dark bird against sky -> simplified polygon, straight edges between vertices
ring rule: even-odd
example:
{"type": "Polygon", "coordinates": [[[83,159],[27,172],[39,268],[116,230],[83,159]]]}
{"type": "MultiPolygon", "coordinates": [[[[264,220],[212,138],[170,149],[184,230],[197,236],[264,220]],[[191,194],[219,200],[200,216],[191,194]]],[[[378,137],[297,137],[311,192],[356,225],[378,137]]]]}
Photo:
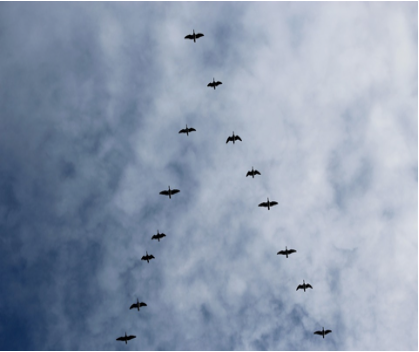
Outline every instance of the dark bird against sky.
{"type": "Polygon", "coordinates": [[[165,237],[166,235],[163,233],[159,233],[159,231],[157,231],[157,234],[152,236],[151,239],[152,240],[157,239],[158,241],[159,242],[161,238],[165,237]]]}
{"type": "Polygon", "coordinates": [[[297,289],[296,290],[296,291],[300,289],[303,289],[305,293],[306,289],[306,288],[310,288],[313,289],[313,287],[309,284],[307,282],[307,285],[303,279],[303,284],[298,285],[297,289]]]}
{"type": "Polygon", "coordinates": [[[246,177],[251,176],[252,176],[253,179],[255,175],[261,175],[261,174],[258,170],[254,170],[253,166],[252,169],[252,170],[247,172],[246,177]]]}
{"type": "Polygon", "coordinates": [[[186,133],[188,137],[189,132],[196,131],[196,129],[192,128],[188,128],[187,124],[185,129],[182,129],[178,132],[181,133],[186,133]]]}
{"type": "Polygon", "coordinates": [[[232,136],[229,136],[226,141],[226,144],[230,141],[234,142],[232,143],[235,144],[235,141],[238,140],[242,141],[242,138],[241,140],[240,136],[234,134],[234,130],[232,136]]]}
{"type": "Polygon", "coordinates": [[[149,262],[149,260],[154,259],[156,258],[152,255],[148,255],[148,253],[146,250],[146,256],[144,256],[140,259],[142,260],[146,260],[147,262],[148,264],[149,262]]]}
{"type": "Polygon", "coordinates": [[[325,332],[324,328],[324,326],[322,330],[323,331],[316,331],[313,333],[324,337],[326,337],[324,336],[332,332],[332,330],[326,330],[325,332]]]}
{"type": "Polygon", "coordinates": [[[211,87],[213,87],[215,91],[216,87],[217,86],[222,84],[222,82],[221,81],[217,81],[217,83],[213,77],[213,82],[211,82],[206,86],[211,87]]]}
{"type": "Polygon", "coordinates": [[[260,207],[267,207],[269,211],[270,209],[271,208],[269,207],[274,206],[278,204],[276,201],[269,201],[269,198],[267,198],[267,202],[263,202],[258,205],[260,207]]]}
{"type": "Polygon", "coordinates": [[[137,302],[131,305],[130,308],[130,309],[137,308],[138,312],[140,309],[140,307],[147,306],[147,304],[143,302],[139,302],[138,298],[137,297],[137,302]]]}
{"type": "Polygon", "coordinates": [[[172,189],[171,191],[170,186],[168,186],[168,190],[167,191],[165,190],[160,192],[159,194],[169,196],[169,199],[171,199],[171,195],[175,194],[181,191],[177,189],[172,189]]]}
{"type": "Polygon", "coordinates": [[[191,40],[193,39],[195,43],[197,41],[195,40],[203,36],[205,36],[201,33],[197,33],[196,35],[193,29],[193,34],[191,35],[192,34],[185,36],[185,39],[191,39],[191,40]]]}
{"type": "Polygon", "coordinates": [[[278,255],[286,255],[286,258],[288,258],[288,255],[292,253],[294,253],[297,251],[293,249],[288,250],[286,246],[286,249],[284,250],[279,251],[277,254],[278,255]]]}
{"type": "Polygon", "coordinates": [[[127,341],[133,339],[137,337],[135,335],[131,335],[127,336],[127,335],[125,332],[125,336],[120,337],[115,340],[124,341],[125,341],[125,342],[127,345],[127,341]]]}

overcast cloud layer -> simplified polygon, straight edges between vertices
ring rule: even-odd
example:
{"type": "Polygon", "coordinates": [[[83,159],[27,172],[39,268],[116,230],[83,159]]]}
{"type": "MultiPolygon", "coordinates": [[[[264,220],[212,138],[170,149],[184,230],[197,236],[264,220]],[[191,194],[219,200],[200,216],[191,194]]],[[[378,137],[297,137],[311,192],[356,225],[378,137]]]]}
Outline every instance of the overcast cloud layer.
{"type": "Polygon", "coordinates": [[[0,350],[418,350],[418,41],[417,2],[379,3],[0,3],[0,319],[0,350]],[[256,206],[268,197],[279,203],[269,211],[256,206]],[[182,190],[171,199],[158,194],[169,186],[182,190]],[[183,38],[194,30],[205,34],[196,43],[183,38]],[[114,340],[126,332],[138,336],[127,344],[114,340]],[[148,304],[140,312],[128,309],[138,299],[148,304]],[[275,254],[286,247],[298,250],[288,258],[275,254]],[[303,280],[313,285],[313,290],[295,292],[303,280]],[[187,124],[197,130],[188,136],[177,134],[187,124]],[[334,331],[324,339],[312,333],[323,328],[334,331]],[[159,242],[150,240],[157,230],[168,235],[159,242]],[[214,78],[223,82],[215,91],[206,85],[214,78]],[[233,131],[244,141],[225,144],[233,131]],[[147,251],[156,257],[148,264],[140,259],[147,251]],[[245,178],[253,166],[263,175],[245,178]]]}

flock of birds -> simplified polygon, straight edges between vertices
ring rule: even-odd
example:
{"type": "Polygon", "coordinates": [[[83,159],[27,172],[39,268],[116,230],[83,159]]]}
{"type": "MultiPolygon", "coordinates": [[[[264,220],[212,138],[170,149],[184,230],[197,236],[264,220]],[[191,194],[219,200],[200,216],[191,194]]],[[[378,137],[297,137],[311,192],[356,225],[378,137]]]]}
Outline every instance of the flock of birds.
{"type": "MultiPolygon", "coordinates": [[[[158,194],[168,196],[170,200],[173,195],[178,193],[181,191],[177,189],[171,189],[169,185],[167,190],[163,190],[158,194]]],[[[275,201],[271,201],[267,197],[267,201],[259,204],[258,207],[265,207],[269,209],[279,203],[275,201]]],[[[189,39],[195,41],[199,38],[205,36],[201,33],[196,33],[193,29],[193,34],[185,36],[185,39],[189,39]]],[[[287,259],[289,255],[297,251],[294,249],[288,249],[285,246],[285,250],[278,251],[277,255],[285,255],[287,259]]],[[[134,335],[127,335],[125,331],[125,335],[118,338],[115,340],[123,341],[127,344],[128,341],[137,337],[134,335]]],[[[301,289],[305,292],[307,288],[314,289],[311,285],[303,280],[303,284],[297,285],[296,291],[301,289]]],[[[231,141],[234,145],[236,140],[242,141],[239,135],[235,135],[233,130],[232,136],[227,137],[226,144],[231,141]]],[[[132,304],[129,309],[137,308],[140,312],[140,308],[148,305],[143,302],[139,302],[137,297],[137,302],[132,304]]],[[[150,240],[158,240],[158,243],[163,237],[167,237],[164,233],[160,233],[157,229],[157,234],[152,236],[150,240]]],[[[332,330],[325,330],[323,326],[322,331],[315,331],[314,334],[322,336],[323,338],[328,334],[332,332],[332,330]]],[[[261,175],[260,172],[252,167],[252,170],[247,172],[246,177],[251,176],[253,178],[257,175],[261,175]]],[[[184,133],[188,136],[190,132],[195,132],[196,128],[188,128],[186,123],[186,128],[179,131],[179,134],[184,133]]],[[[156,258],[154,256],[146,251],[146,255],[140,259],[148,262],[151,260],[156,258]]],[[[222,82],[216,81],[213,77],[213,82],[208,83],[207,86],[216,89],[217,86],[222,84],[222,82]]]]}

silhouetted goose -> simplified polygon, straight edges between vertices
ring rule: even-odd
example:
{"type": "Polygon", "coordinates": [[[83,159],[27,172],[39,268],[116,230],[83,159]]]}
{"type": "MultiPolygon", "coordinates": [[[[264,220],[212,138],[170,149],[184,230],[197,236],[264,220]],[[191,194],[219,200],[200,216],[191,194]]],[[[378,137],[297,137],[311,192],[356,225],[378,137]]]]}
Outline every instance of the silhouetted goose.
{"type": "Polygon", "coordinates": [[[169,196],[169,199],[171,199],[171,195],[175,194],[181,191],[177,189],[170,190],[170,186],[168,186],[168,191],[165,190],[160,192],[159,194],[169,196]]]}
{"type": "Polygon", "coordinates": [[[222,84],[222,82],[218,81],[216,82],[214,78],[213,77],[213,82],[211,82],[206,86],[211,87],[213,87],[215,91],[216,87],[217,86],[222,84]]]}
{"type": "Polygon", "coordinates": [[[125,331],[125,336],[120,337],[115,340],[124,341],[125,341],[126,345],[127,343],[127,341],[133,339],[137,337],[134,335],[129,335],[128,337],[125,331]]]}
{"type": "Polygon", "coordinates": [[[189,132],[196,131],[194,128],[188,128],[187,124],[186,127],[186,129],[182,129],[178,132],[181,133],[186,133],[188,137],[189,132]]]}
{"type": "Polygon", "coordinates": [[[288,258],[288,255],[292,253],[294,253],[297,251],[293,249],[288,250],[286,246],[285,252],[284,250],[279,251],[277,254],[278,255],[286,255],[286,258],[288,258]]]}
{"type": "Polygon", "coordinates": [[[146,260],[147,262],[148,264],[149,262],[149,260],[154,259],[156,258],[152,255],[148,255],[147,250],[146,252],[146,256],[144,256],[140,259],[142,260],[146,260]]]}
{"type": "Polygon", "coordinates": [[[305,293],[306,289],[306,288],[310,288],[313,289],[313,287],[309,284],[305,284],[305,282],[303,279],[303,283],[302,285],[298,285],[297,289],[296,290],[296,291],[300,289],[303,289],[305,293]]]}
{"type": "Polygon", "coordinates": [[[269,211],[270,209],[271,208],[269,207],[274,206],[278,204],[276,201],[269,201],[269,198],[267,198],[267,202],[263,202],[258,205],[260,207],[267,207],[269,211]]]}
{"type": "Polygon", "coordinates": [[[138,297],[137,299],[137,303],[132,304],[130,307],[130,309],[137,308],[138,312],[140,309],[140,307],[146,306],[148,305],[143,302],[139,302],[138,297]]]}
{"type": "Polygon", "coordinates": [[[201,37],[204,36],[202,33],[197,33],[196,35],[193,29],[193,33],[194,34],[185,36],[185,39],[193,39],[194,41],[195,42],[197,41],[195,40],[201,37]]]}
{"type": "Polygon", "coordinates": [[[235,140],[239,140],[242,141],[242,138],[241,140],[240,136],[234,134],[234,130],[232,136],[228,137],[226,141],[226,144],[230,141],[234,142],[232,143],[235,144],[235,140]]]}
{"type": "Polygon", "coordinates": [[[252,170],[247,172],[246,177],[250,176],[248,175],[252,176],[253,179],[255,175],[261,175],[259,171],[258,170],[254,170],[253,166],[252,169],[252,170]]]}
{"type": "Polygon", "coordinates": [[[159,233],[159,232],[158,230],[157,234],[152,236],[151,240],[156,239],[157,239],[159,243],[160,239],[166,236],[164,233],[159,233]]]}
{"type": "Polygon", "coordinates": [[[324,328],[324,326],[322,330],[323,331],[316,331],[313,333],[319,335],[323,336],[324,339],[325,335],[327,335],[327,334],[332,332],[332,330],[326,330],[325,332],[324,328]]]}

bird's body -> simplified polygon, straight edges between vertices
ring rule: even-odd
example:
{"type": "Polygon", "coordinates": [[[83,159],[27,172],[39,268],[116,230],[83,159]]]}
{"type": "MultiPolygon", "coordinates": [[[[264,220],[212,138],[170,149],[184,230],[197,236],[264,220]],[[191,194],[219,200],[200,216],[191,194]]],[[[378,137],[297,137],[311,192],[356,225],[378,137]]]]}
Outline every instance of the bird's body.
{"type": "Polygon", "coordinates": [[[159,232],[158,230],[157,234],[152,236],[151,240],[156,239],[157,239],[159,243],[160,239],[166,236],[164,233],[159,233],[159,232]]]}
{"type": "Polygon", "coordinates": [[[310,284],[307,283],[306,285],[304,280],[303,279],[303,283],[302,285],[298,285],[298,286],[296,290],[296,291],[300,289],[303,289],[305,293],[307,287],[308,288],[314,289],[313,288],[310,284]]]}
{"type": "Polygon", "coordinates": [[[166,190],[160,192],[159,194],[169,196],[169,199],[171,199],[171,195],[175,194],[181,191],[177,189],[173,189],[171,190],[169,185],[167,192],[166,190]]]}
{"type": "Polygon", "coordinates": [[[196,131],[194,128],[188,128],[187,124],[185,129],[182,129],[178,132],[181,133],[186,133],[188,137],[189,132],[196,131]]]}
{"type": "Polygon", "coordinates": [[[218,81],[216,82],[214,78],[213,77],[213,82],[211,82],[206,86],[211,87],[213,87],[215,91],[216,87],[217,86],[222,84],[222,82],[218,81]]]}
{"type": "Polygon", "coordinates": [[[252,170],[247,172],[246,177],[251,176],[252,176],[253,179],[255,175],[261,175],[259,171],[258,170],[254,170],[253,166],[252,169],[252,170]]]}
{"type": "Polygon", "coordinates": [[[197,41],[195,40],[203,36],[205,36],[201,33],[197,33],[196,35],[193,29],[193,33],[194,34],[185,36],[185,39],[190,39],[192,40],[193,39],[195,43],[197,41]]]}
{"type": "Polygon", "coordinates": [[[138,312],[140,309],[140,307],[146,306],[148,305],[143,302],[139,302],[138,297],[137,299],[137,303],[132,304],[130,307],[130,309],[137,308],[138,312]]]}
{"type": "Polygon", "coordinates": [[[146,256],[144,256],[140,259],[142,260],[146,260],[147,262],[148,264],[149,262],[149,260],[154,259],[156,258],[152,255],[148,255],[148,253],[146,250],[146,256]]]}
{"type": "Polygon", "coordinates": [[[316,331],[313,333],[319,335],[323,336],[324,339],[325,335],[327,335],[327,334],[332,332],[332,330],[326,330],[325,332],[324,328],[324,326],[322,330],[323,331],[316,331]]]}
{"type": "Polygon", "coordinates": [[[278,255],[286,255],[286,258],[288,258],[288,255],[292,253],[294,253],[297,251],[293,249],[288,250],[286,246],[285,252],[284,250],[279,251],[277,254],[278,255]]]}
{"type": "Polygon", "coordinates": [[[127,336],[127,335],[125,332],[125,336],[120,337],[115,340],[124,341],[125,341],[125,342],[127,345],[127,341],[133,339],[137,337],[135,335],[131,335],[127,336]]]}
{"type": "Polygon", "coordinates": [[[267,202],[263,202],[258,205],[260,207],[267,207],[269,211],[271,209],[269,208],[278,204],[276,201],[269,201],[269,198],[267,198],[267,202]]]}
{"type": "Polygon", "coordinates": [[[242,141],[242,138],[241,140],[240,136],[234,134],[234,130],[232,136],[229,136],[226,141],[226,144],[230,141],[234,142],[232,143],[235,144],[235,141],[238,140],[242,141]]]}

